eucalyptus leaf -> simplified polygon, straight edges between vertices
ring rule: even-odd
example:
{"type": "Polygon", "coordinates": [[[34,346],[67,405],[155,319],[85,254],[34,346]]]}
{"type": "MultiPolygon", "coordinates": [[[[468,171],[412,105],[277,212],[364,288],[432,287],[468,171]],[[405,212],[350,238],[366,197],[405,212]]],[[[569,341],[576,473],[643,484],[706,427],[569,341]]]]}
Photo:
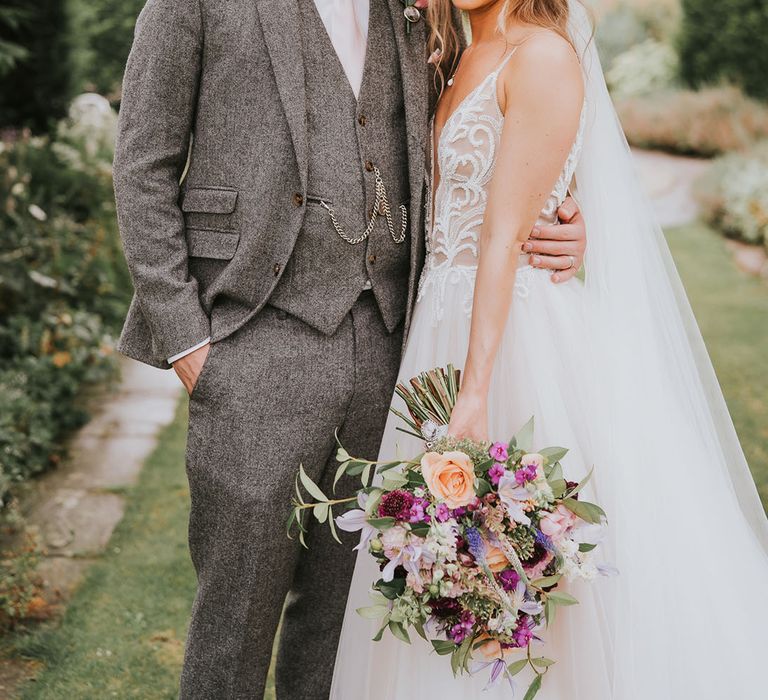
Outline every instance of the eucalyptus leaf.
{"type": "Polygon", "coordinates": [[[395,462],[390,462],[378,465],[377,469],[377,473],[383,473],[399,466],[403,463],[395,460],[395,462]]]}
{"type": "Polygon", "coordinates": [[[390,472],[385,474],[381,484],[385,490],[390,491],[398,489],[407,484],[408,480],[406,476],[399,472],[390,472]]]}
{"type": "Polygon", "coordinates": [[[421,536],[426,536],[430,532],[431,526],[427,523],[417,523],[410,526],[411,531],[416,535],[421,536]]]}
{"type": "Polygon", "coordinates": [[[384,631],[388,628],[389,621],[389,617],[388,615],[384,617],[384,622],[374,637],[372,641],[377,642],[382,640],[384,631]]]}
{"type": "Polygon", "coordinates": [[[319,501],[327,501],[328,499],[325,495],[309,476],[306,473],[302,465],[300,465],[299,474],[302,485],[312,497],[319,501]]]}
{"type": "Polygon", "coordinates": [[[356,609],[357,614],[366,619],[379,619],[389,613],[389,608],[384,605],[375,605],[373,606],[362,607],[356,609]]]}
{"type": "Polygon", "coordinates": [[[390,620],[389,624],[389,628],[393,635],[398,639],[410,645],[410,638],[407,631],[401,623],[390,620]]]}
{"type": "Polygon", "coordinates": [[[583,553],[586,553],[591,551],[595,549],[597,546],[596,544],[588,543],[583,543],[579,544],[579,551],[583,553]]]}
{"type": "Polygon", "coordinates": [[[570,498],[566,498],[562,502],[564,506],[580,518],[590,523],[597,524],[601,523],[605,513],[600,507],[594,504],[570,498]]]}
{"type": "Polygon", "coordinates": [[[313,507],[313,514],[317,521],[322,524],[327,520],[328,516],[329,504],[327,503],[319,503],[313,507]]]}
{"type": "Polygon", "coordinates": [[[540,689],[542,684],[542,675],[537,675],[532,682],[527,691],[523,699],[524,700],[532,700],[536,695],[540,689]]]}
{"type": "Polygon", "coordinates": [[[534,431],[534,417],[531,417],[527,423],[516,433],[514,439],[516,446],[525,451],[526,452],[530,452],[532,448],[534,431]]]}
{"type": "Polygon", "coordinates": [[[432,639],[431,643],[436,653],[441,656],[451,654],[457,649],[457,645],[453,642],[446,640],[432,639]]]}
{"type": "Polygon", "coordinates": [[[382,517],[380,518],[371,518],[367,520],[367,523],[376,529],[382,531],[386,530],[394,526],[395,522],[395,518],[391,517],[382,517]]]}
{"type": "Polygon", "coordinates": [[[331,507],[329,510],[329,516],[328,521],[332,536],[338,544],[343,544],[340,539],[338,535],[334,518],[333,510],[331,507]]]}
{"type": "Polygon", "coordinates": [[[548,594],[548,602],[550,601],[557,605],[566,606],[575,605],[579,603],[577,599],[571,595],[564,592],[556,591],[548,594]]]}
{"type": "Polygon", "coordinates": [[[369,483],[371,470],[373,466],[370,462],[365,468],[362,473],[361,478],[362,486],[367,487],[369,483]]]}
{"type": "Polygon", "coordinates": [[[523,658],[508,665],[507,670],[510,676],[516,675],[526,668],[528,664],[528,658],[523,658]]]}
{"type": "Polygon", "coordinates": [[[594,472],[594,468],[592,468],[584,478],[579,482],[577,486],[572,489],[568,494],[569,497],[573,497],[582,490],[585,485],[589,482],[592,477],[594,472]]]}
{"type": "Polygon", "coordinates": [[[549,447],[542,449],[538,452],[547,459],[551,463],[558,462],[564,458],[569,451],[567,448],[557,447],[549,447]]]}
{"type": "Polygon", "coordinates": [[[531,659],[532,664],[539,668],[547,668],[552,665],[556,662],[554,660],[543,657],[537,657],[531,659]]]}
{"type": "Polygon", "coordinates": [[[490,483],[484,479],[476,479],[476,495],[481,498],[492,491],[492,487],[490,483]]]}
{"type": "Polygon", "coordinates": [[[389,600],[394,600],[404,592],[406,585],[406,580],[401,578],[396,578],[388,582],[383,581],[383,579],[379,580],[375,585],[377,590],[381,592],[383,596],[389,600]]]}
{"type": "Polygon", "coordinates": [[[333,491],[335,492],[338,482],[345,473],[349,462],[348,460],[341,463],[337,469],[334,479],[333,484],[333,491]]]}
{"type": "Polygon", "coordinates": [[[562,498],[567,488],[567,482],[563,479],[554,479],[556,480],[549,479],[548,482],[552,490],[553,496],[557,499],[562,498]]]}
{"type": "Polygon", "coordinates": [[[545,588],[556,585],[560,580],[562,578],[562,574],[556,574],[554,575],[540,578],[533,581],[531,584],[539,588],[545,588]]]}

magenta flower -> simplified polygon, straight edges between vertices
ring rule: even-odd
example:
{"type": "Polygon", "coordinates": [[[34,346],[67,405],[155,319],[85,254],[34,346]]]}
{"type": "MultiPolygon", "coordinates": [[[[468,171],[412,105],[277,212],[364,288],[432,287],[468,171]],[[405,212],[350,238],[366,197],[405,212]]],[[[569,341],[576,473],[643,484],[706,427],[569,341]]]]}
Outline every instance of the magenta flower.
{"type": "Polygon", "coordinates": [[[491,483],[495,486],[497,486],[501,477],[505,475],[506,470],[504,465],[497,462],[489,469],[488,473],[491,483]]]}
{"type": "Polygon", "coordinates": [[[536,480],[538,475],[535,463],[530,465],[521,467],[514,474],[516,483],[521,486],[525,484],[536,480]]]}
{"type": "Polygon", "coordinates": [[[422,498],[416,498],[410,508],[409,513],[409,522],[412,523],[429,522],[430,518],[426,513],[426,509],[429,504],[429,500],[422,498]]]}
{"type": "Polygon", "coordinates": [[[459,644],[464,641],[471,632],[475,623],[475,617],[470,611],[466,610],[461,613],[460,621],[456,624],[452,626],[448,633],[449,638],[456,643],[459,644]]]}
{"type": "Polygon", "coordinates": [[[435,510],[435,516],[439,523],[446,522],[451,516],[450,510],[444,502],[441,502],[436,505],[435,510]]]}
{"type": "Polygon", "coordinates": [[[508,453],[508,446],[500,442],[495,442],[491,447],[489,451],[491,457],[498,462],[506,462],[509,456],[508,453]]]}
{"type": "Polygon", "coordinates": [[[518,647],[524,648],[529,644],[533,637],[533,621],[531,617],[524,615],[519,618],[518,625],[512,635],[518,647]]]}
{"type": "Polygon", "coordinates": [[[520,581],[520,575],[513,569],[507,569],[498,574],[499,581],[505,591],[514,591],[520,581]]]}

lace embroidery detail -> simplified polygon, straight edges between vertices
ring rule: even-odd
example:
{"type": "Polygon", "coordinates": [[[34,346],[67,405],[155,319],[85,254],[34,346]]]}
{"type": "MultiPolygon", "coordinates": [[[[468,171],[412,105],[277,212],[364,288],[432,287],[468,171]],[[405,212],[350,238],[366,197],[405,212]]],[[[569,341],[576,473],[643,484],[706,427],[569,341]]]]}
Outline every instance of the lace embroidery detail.
{"type": "MultiPolygon", "coordinates": [[[[467,316],[471,314],[478,255],[478,242],[488,198],[487,189],[494,171],[504,120],[497,99],[497,78],[514,51],[464,99],[448,118],[438,140],[436,159],[440,174],[439,186],[434,189],[434,163],[427,179],[426,243],[427,257],[420,281],[417,300],[421,301],[430,290],[432,298],[432,323],[437,324],[443,317],[448,285],[459,286],[460,305],[467,316]]],[[[566,197],[581,151],[586,110],[582,109],[578,133],[559,178],[539,217],[539,223],[555,223],[557,210],[566,197]]],[[[531,274],[541,272],[523,263],[518,270],[514,295],[525,300],[530,294],[528,283],[531,274]]],[[[431,126],[430,153],[435,154],[434,119],[431,126]]]]}

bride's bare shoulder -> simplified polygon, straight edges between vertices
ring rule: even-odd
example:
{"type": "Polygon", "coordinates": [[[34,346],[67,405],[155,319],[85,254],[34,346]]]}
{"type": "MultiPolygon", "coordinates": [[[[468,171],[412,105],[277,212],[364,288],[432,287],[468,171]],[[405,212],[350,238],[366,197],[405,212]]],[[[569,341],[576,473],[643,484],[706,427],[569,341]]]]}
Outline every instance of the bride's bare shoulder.
{"type": "Polygon", "coordinates": [[[505,66],[501,77],[505,92],[508,97],[521,94],[529,98],[545,97],[550,104],[554,101],[564,104],[580,105],[583,98],[583,76],[579,58],[572,44],[564,37],[554,31],[546,29],[536,29],[517,41],[514,57],[505,66]]]}

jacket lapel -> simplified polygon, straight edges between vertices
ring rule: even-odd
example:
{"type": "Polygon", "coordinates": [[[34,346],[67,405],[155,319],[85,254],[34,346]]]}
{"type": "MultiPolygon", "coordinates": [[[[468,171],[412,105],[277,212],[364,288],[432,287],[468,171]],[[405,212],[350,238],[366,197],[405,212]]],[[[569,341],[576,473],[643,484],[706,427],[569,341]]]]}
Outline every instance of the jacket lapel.
{"type": "Polygon", "coordinates": [[[256,6],[276,80],[281,100],[289,126],[295,150],[302,186],[306,190],[307,180],[308,154],[305,77],[304,59],[302,53],[298,0],[259,0],[256,6]]]}
{"type": "Polygon", "coordinates": [[[425,155],[428,149],[427,136],[429,114],[428,73],[426,50],[426,22],[425,18],[411,25],[410,35],[406,30],[406,21],[403,13],[404,5],[401,0],[388,0],[398,50],[405,105],[411,203],[411,284],[409,310],[412,306],[416,280],[421,271],[421,259],[424,246],[424,235],[422,218],[426,160],[425,155]]]}

